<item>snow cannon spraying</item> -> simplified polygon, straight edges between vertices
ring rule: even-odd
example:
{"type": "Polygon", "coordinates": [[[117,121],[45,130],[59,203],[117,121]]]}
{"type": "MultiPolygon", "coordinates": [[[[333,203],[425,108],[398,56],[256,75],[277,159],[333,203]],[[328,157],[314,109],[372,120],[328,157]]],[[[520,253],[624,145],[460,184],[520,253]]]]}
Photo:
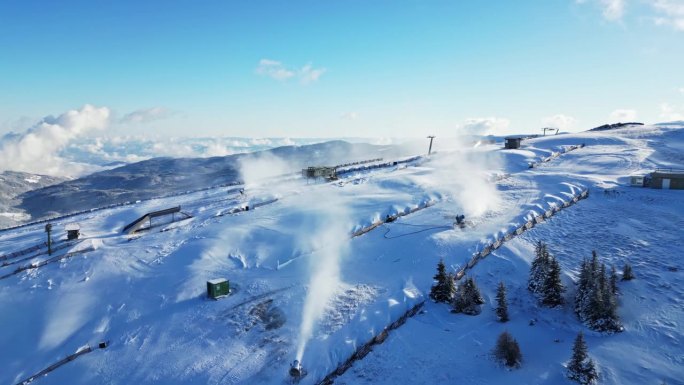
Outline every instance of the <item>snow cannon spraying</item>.
{"type": "Polygon", "coordinates": [[[299,360],[294,360],[290,367],[289,373],[292,378],[294,381],[298,381],[299,379],[305,375],[305,373],[303,369],[299,360]]]}

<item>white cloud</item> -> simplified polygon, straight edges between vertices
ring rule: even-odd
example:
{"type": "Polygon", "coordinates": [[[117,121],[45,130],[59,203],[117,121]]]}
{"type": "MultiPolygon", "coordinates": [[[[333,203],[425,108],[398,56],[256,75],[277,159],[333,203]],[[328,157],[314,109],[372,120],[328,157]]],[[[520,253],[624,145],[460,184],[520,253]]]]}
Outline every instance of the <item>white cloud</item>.
{"type": "Polygon", "coordinates": [[[148,123],[152,121],[168,118],[171,114],[170,111],[162,107],[152,107],[154,108],[142,109],[136,110],[125,115],[118,121],[121,123],[148,123]]]}
{"type": "Polygon", "coordinates": [[[317,81],[327,70],[324,68],[319,68],[317,69],[313,68],[311,64],[306,64],[299,72],[299,76],[302,83],[306,84],[317,81]]]}
{"type": "Polygon", "coordinates": [[[684,31],[684,0],[652,0],[650,3],[658,16],[654,18],[656,25],[669,25],[677,30],[684,31]]]}
{"type": "Polygon", "coordinates": [[[350,111],[350,112],[343,113],[341,116],[342,119],[347,120],[354,120],[358,119],[359,115],[358,113],[354,111],[350,111]]]}
{"type": "MultiPolygon", "coordinates": [[[[684,31],[684,0],[592,0],[601,7],[604,18],[611,21],[618,21],[623,19],[628,4],[644,4],[650,8],[650,15],[646,15],[646,18],[652,20],[657,25],[669,26],[677,30],[684,31]]],[[[589,2],[591,0],[575,0],[575,2],[581,4],[589,2]]]]}
{"type": "Polygon", "coordinates": [[[269,77],[279,81],[286,81],[295,76],[299,78],[302,84],[308,84],[316,81],[328,70],[325,68],[314,68],[311,63],[307,64],[298,70],[289,68],[279,61],[268,59],[261,59],[255,70],[256,74],[269,77]]]}
{"type": "Polygon", "coordinates": [[[273,60],[267,59],[261,59],[255,71],[258,75],[267,76],[277,80],[282,81],[286,80],[294,76],[295,74],[294,72],[285,68],[281,62],[273,60]]]}
{"type": "Polygon", "coordinates": [[[660,117],[666,121],[679,121],[684,120],[684,107],[680,108],[677,108],[667,103],[663,103],[660,107],[661,112],[660,117]]]}
{"type": "Polygon", "coordinates": [[[625,109],[617,109],[610,114],[610,120],[618,122],[634,122],[637,118],[637,113],[635,110],[625,109]]]}
{"type": "Polygon", "coordinates": [[[684,87],[680,87],[678,91],[683,95],[684,95],[684,87]]]}
{"type": "Polygon", "coordinates": [[[109,125],[110,111],[107,107],[97,108],[91,105],[86,105],[79,110],[70,110],[56,117],[49,116],[22,133],[10,133],[0,138],[0,171],[5,170],[21,171],[53,175],[70,176],[83,172],[83,166],[71,164],[59,156],[59,151],[66,147],[68,143],[92,130],[103,130],[109,125]]]}
{"type": "Polygon", "coordinates": [[[552,128],[556,128],[560,130],[568,130],[573,128],[576,122],[575,118],[562,114],[558,114],[543,118],[541,121],[544,126],[552,128]]]}
{"type": "Polygon", "coordinates": [[[509,120],[504,118],[490,117],[484,118],[470,118],[465,120],[463,124],[458,127],[461,134],[472,135],[485,135],[501,133],[501,132],[506,131],[510,124],[509,120]]]}
{"type": "Polygon", "coordinates": [[[599,0],[603,8],[603,16],[607,19],[612,21],[615,20],[619,20],[623,17],[624,13],[625,5],[625,0],[599,0]]]}
{"type": "MultiPolygon", "coordinates": [[[[625,8],[625,0],[594,0],[602,9],[602,13],[604,17],[608,20],[614,21],[619,20],[623,17],[625,8]]],[[[587,3],[590,0],[575,0],[576,3],[581,4],[587,3]]]]}

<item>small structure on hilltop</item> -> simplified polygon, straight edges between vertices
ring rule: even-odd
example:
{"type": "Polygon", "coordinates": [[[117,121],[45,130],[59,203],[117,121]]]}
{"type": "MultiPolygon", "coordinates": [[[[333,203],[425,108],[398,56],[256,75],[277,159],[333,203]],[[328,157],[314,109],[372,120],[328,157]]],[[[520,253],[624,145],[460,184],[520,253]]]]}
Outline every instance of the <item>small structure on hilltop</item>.
{"type": "Polygon", "coordinates": [[[77,223],[70,223],[65,225],[65,229],[67,232],[67,240],[74,240],[79,238],[80,234],[80,225],[77,223]]]}
{"type": "Polygon", "coordinates": [[[181,212],[181,206],[177,206],[171,208],[147,213],[129,224],[123,228],[122,232],[129,234],[132,234],[141,231],[147,230],[153,227],[153,222],[151,221],[155,218],[166,218],[166,222],[162,223],[168,223],[175,222],[179,217],[179,220],[191,218],[191,215],[183,212],[181,212]]]}
{"type": "Polygon", "coordinates": [[[650,182],[650,187],[657,189],[684,189],[684,169],[663,168],[659,168],[654,171],[651,175],[650,182]]]}
{"type": "Polygon", "coordinates": [[[212,299],[218,299],[230,295],[230,288],[229,281],[224,278],[219,278],[207,281],[207,296],[212,299]]]}
{"type": "Polygon", "coordinates": [[[311,166],[304,169],[302,169],[302,176],[308,180],[313,179],[323,178],[327,181],[337,180],[337,167],[319,166],[311,166]]]}
{"type": "Polygon", "coordinates": [[[630,176],[630,185],[634,187],[644,187],[645,185],[646,177],[642,175],[634,175],[630,176]]]}
{"type": "Polygon", "coordinates": [[[505,139],[505,149],[516,149],[520,148],[523,137],[517,136],[507,137],[505,139]]]}

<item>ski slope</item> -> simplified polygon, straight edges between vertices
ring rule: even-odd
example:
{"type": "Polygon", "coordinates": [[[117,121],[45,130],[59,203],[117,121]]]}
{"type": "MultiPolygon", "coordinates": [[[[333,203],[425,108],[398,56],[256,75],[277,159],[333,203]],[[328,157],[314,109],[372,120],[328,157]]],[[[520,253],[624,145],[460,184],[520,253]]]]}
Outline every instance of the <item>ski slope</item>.
{"type": "MultiPolygon", "coordinates": [[[[683,166],[684,127],[649,126],[545,137],[524,141],[521,150],[502,150],[500,145],[447,149],[405,164],[345,174],[338,182],[307,184],[304,180],[260,181],[246,185],[244,195],[229,187],[93,212],[53,224],[59,233],[67,222],[79,222],[84,240],[54,254],[93,249],[38,268],[28,269],[0,281],[0,347],[0,383],[15,384],[86,346],[109,340],[108,348],[94,350],[34,381],[39,384],[281,384],[290,383],[288,368],[303,343],[302,363],[307,372],[300,384],[314,384],[410,308],[427,299],[438,259],[442,258],[453,271],[461,267],[490,240],[499,237],[582,189],[589,188],[590,197],[502,246],[471,270],[487,302],[481,315],[473,317],[451,314],[447,306],[426,302],[424,311],[390,334],[387,340],[335,381],[341,384],[378,384],[455,382],[468,384],[565,383],[562,364],[570,358],[572,340],[579,330],[585,330],[590,353],[597,361],[603,384],[679,383],[684,379],[681,330],[683,290],[681,251],[684,202],[681,192],[627,187],[629,175],[647,172],[654,168],[683,166]],[[540,309],[525,288],[533,246],[543,239],[561,262],[569,302],[580,261],[596,249],[605,263],[620,265],[629,260],[638,279],[620,285],[620,313],[627,331],[614,336],[590,332],[577,321],[570,308],[540,309]],[[122,227],[145,213],[179,205],[194,217],[130,236],[121,234],[122,227]],[[510,371],[501,367],[488,356],[500,331],[509,330],[520,343],[524,359],[521,369],[510,371]],[[498,324],[492,311],[495,286],[502,279],[508,287],[510,323],[498,324]],[[218,302],[206,298],[206,281],[218,277],[229,278],[233,293],[218,302]],[[387,217],[420,209],[355,238],[350,235],[387,217]],[[457,214],[464,214],[473,225],[463,229],[452,226],[457,214]],[[302,325],[312,321],[309,339],[302,339],[302,325]],[[249,205],[252,209],[231,214],[234,209],[249,205]],[[546,163],[540,161],[556,153],[561,154],[546,163]],[[563,153],[570,146],[586,146],[563,153]]],[[[0,233],[0,256],[44,241],[43,224],[0,233]]],[[[0,268],[0,276],[15,270],[16,264],[0,268]]],[[[45,261],[43,254],[24,263],[45,261]]]]}

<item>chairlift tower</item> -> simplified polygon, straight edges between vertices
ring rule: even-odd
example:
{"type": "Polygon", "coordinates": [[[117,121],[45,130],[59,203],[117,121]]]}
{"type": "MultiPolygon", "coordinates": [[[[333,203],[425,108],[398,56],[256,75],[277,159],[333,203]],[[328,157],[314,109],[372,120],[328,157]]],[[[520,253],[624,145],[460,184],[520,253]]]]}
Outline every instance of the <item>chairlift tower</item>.
{"type": "Polygon", "coordinates": [[[432,154],[431,153],[432,145],[433,143],[433,139],[436,137],[433,135],[431,135],[426,137],[430,139],[430,141],[428,155],[432,154]]]}
{"type": "Polygon", "coordinates": [[[555,131],[555,133],[553,134],[557,135],[559,131],[559,129],[558,128],[554,128],[544,127],[546,128],[542,128],[543,132],[543,135],[546,136],[546,132],[549,131],[555,131]]]}

